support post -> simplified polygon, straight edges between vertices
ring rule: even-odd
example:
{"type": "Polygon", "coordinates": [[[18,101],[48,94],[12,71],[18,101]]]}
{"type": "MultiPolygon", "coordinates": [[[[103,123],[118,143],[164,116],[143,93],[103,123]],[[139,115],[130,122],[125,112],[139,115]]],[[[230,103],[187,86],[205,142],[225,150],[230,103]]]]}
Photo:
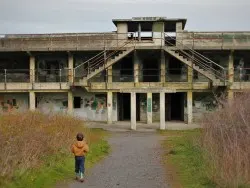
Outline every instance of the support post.
{"type": "Polygon", "coordinates": [[[110,85],[112,82],[112,67],[111,65],[108,69],[107,73],[108,75],[107,74],[108,79],[109,80],[107,80],[110,85]]]}
{"type": "Polygon", "coordinates": [[[164,50],[161,50],[161,63],[160,61],[161,66],[160,64],[161,70],[160,69],[161,73],[161,77],[160,80],[161,78],[161,83],[165,83],[166,81],[166,65],[165,54],[164,50]]]}
{"type": "Polygon", "coordinates": [[[108,121],[107,122],[108,124],[112,124],[112,117],[113,103],[112,105],[113,101],[112,98],[113,100],[113,93],[111,92],[107,92],[107,112],[108,118],[107,119],[108,121]]]}
{"type": "Polygon", "coordinates": [[[234,98],[234,92],[232,90],[228,90],[228,95],[227,100],[228,98],[228,103],[231,104],[234,98]]]}
{"type": "Polygon", "coordinates": [[[160,92],[160,130],[164,130],[166,129],[165,114],[165,94],[164,92],[160,92]]]}
{"type": "Polygon", "coordinates": [[[29,65],[30,73],[30,83],[36,82],[35,81],[35,57],[34,56],[30,56],[30,61],[29,65]]]}
{"type": "Polygon", "coordinates": [[[30,91],[29,94],[29,108],[32,112],[33,111],[36,109],[36,105],[34,104],[36,104],[35,93],[34,91],[30,91]]]}
{"type": "Polygon", "coordinates": [[[135,92],[131,92],[131,128],[132,130],[136,130],[136,94],[135,92]]]}
{"type": "Polygon", "coordinates": [[[188,120],[188,124],[192,123],[193,121],[193,93],[192,91],[188,91],[187,94],[187,108],[188,120]]]}
{"type": "Polygon", "coordinates": [[[230,53],[229,57],[228,68],[229,82],[231,85],[234,81],[234,53],[233,49],[230,53]]]}
{"type": "Polygon", "coordinates": [[[71,83],[75,82],[74,81],[74,69],[73,60],[73,56],[70,52],[68,56],[68,70],[69,68],[68,73],[69,74],[68,77],[69,80],[67,80],[71,83]]]}
{"type": "Polygon", "coordinates": [[[133,57],[134,65],[134,82],[137,83],[139,82],[139,59],[137,51],[134,51],[134,59],[133,57]]]}
{"type": "Polygon", "coordinates": [[[187,80],[190,85],[194,84],[193,83],[193,68],[188,66],[187,76],[187,80]]]}
{"type": "Polygon", "coordinates": [[[138,40],[141,41],[141,25],[142,24],[138,23],[138,40]]]}
{"type": "Polygon", "coordinates": [[[72,91],[69,91],[68,94],[68,114],[71,114],[72,116],[73,112],[73,104],[74,98],[73,100],[73,95],[72,91]]]}
{"type": "Polygon", "coordinates": [[[147,93],[147,124],[152,124],[152,93],[147,93]]]}

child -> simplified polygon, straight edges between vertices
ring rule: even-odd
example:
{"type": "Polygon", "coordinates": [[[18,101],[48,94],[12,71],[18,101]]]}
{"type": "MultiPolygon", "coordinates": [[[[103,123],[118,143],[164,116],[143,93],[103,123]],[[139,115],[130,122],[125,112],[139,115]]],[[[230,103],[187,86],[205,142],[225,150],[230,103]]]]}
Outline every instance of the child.
{"type": "Polygon", "coordinates": [[[75,166],[76,180],[80,180],[82,182],[84,181],[83,178],[84,173],[85,169],[84,165],[85,161],[85,155],[89,152],[89,148],[88,145],[84,139],[84,135],[82,133],[78,133],[76,137],[77,141],[72,145],[71,150],[73,154],[74,152],[75,158],[75,166]]]}

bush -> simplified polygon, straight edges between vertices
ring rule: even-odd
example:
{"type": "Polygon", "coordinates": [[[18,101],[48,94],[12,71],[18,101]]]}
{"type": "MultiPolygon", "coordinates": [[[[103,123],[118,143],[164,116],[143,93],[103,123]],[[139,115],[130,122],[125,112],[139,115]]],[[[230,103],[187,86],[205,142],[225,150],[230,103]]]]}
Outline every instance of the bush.
{"type": "Polygon", "coordinates": [[[32,169],[38,167],[43,163],[43,159],[54,154],[68,154],[70,146],[75,139],[75,135],[79,130],[85,133],[87,141],[94,141],[96,135],[91,135],[89,130],[83,126],[83,122],[81,120],[64,115],[52,114],[44,114],[37,112],[27,112],[25,113],[13,113],[0,115],[0,146],[1,150],[0,155],[0,186],[1,184],[1,180],[14,178],[16,173],[20,175],[32,168],[32,169]]]}
{"type": "Polygon", "coordinates": [[[204,119],[203,124],[204,128],[203,141],[203,148],[205,152],[205,156],[211,168],[210,177],[216,184],[222,187],[240,187],[249,186],[250,180],[250,110],[250,93],[244,93],[236,98],[229,104],[222,101],[224,107],[215,112],[211,114],[207,114],[204,119]]]}

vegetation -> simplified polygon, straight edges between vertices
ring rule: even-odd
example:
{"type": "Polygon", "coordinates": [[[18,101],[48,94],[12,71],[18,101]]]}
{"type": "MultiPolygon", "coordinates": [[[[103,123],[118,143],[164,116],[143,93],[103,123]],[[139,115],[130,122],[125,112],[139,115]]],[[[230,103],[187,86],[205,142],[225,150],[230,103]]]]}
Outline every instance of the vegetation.
{"type": "Polygon", "coordinates": [[[75,140],[76,132],[83,132],[90,147],[90,152],[86,159],[87,167],[89,167],[107,153],[109,149],[108,143],[104,140],[105,132],[99,129],[92,130],[83,126],[83,122],[81,120],[64,115],[53,114],[47,115],[37,112],[27,112],[25,113],[17,113],[5,114],[0,116],[0,146],[1,150],[0,155],[0,187],[39,187],[37,188],[49,187],[56,184],[57,181],[67,178],[74,177],[74,159],[70,151],[70,146],[75,140]]]}
{"type": "Polygon", "coordinates": [[[177,173],[176,177],[180,182],[182,187],[221,187],[244,188],[250,187],[250,122],[250,93],[246,93],[239,96],[229,104],[224,101],[226,100],[220,100],[220,104],[222,104],[223,108],[216,110],[216,112],[205,115],[203,122],[203,129],[199,130],[185,131],[171,131],[161,132],[168,137],[167,138],[163,145],[167,152],[165,158],[167,166],[172,165],[173,172],[171,175],[177,173]]]}

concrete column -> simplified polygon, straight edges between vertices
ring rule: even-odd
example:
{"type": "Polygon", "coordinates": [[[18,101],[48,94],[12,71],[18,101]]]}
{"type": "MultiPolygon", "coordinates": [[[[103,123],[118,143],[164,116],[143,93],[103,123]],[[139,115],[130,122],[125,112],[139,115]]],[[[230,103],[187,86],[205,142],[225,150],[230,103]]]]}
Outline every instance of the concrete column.
{"type": "Polygon", "coordinates": [[[69,54],[68,59],[68,63],[69,73],[68,78],[70,83],[73,83],[74,81],[74,70],[73,59],[73,55],[71,54],[69,54]]]}
{"type": "Polygon", "coordinates": [[[147,93],[147,124],[152,124],[152,93],[147,93]]]}
{"type": "Polygon", "coordinates": [[[35,98],[35,92],[34,91],[30,91],[29,94],[29,108],[32,112],[33,111],[36,109],[35,102],[36,101],[35,98]]]}
{"type": "Polygon", "coordinates": [[[110,66],[107,71],[107,81],[108,83],[112,83],[112,66],[110,66]]]}
{"type": "Polygon", "coordinates": [[[142,24],[138,23],[138,40],[141,41],[141,25],[142,24]]]}
{"type": "Polygon", "coordinates": [[[165,114],[165,94],[166,93],[162,92],[160,94],[160,130],[164,130],[166,129],[165,114]]]}
{"type": "Polygon", "coordinates": [[[35,57],[34,56],[30,56],[30,61],[29,65],[30,73],[30,80],[31,84],[33,82],[35,82],[35,57]]]}
{"type": "Polygon", "coordinates": [[[229,82],[231,85],[234,81],[234,51],[231,51],[229,57],[228,68],[229,82]]]}
{"type": "Polygon", "coordinates": [[[113,101],[113,97],[112,92],[107,92],[107,112],[108,118],[107,119],[108,121],[107,122],[108,124],[112,124],[112,118],[113,104],[112,105],[113,101]]]}
{"type": "Polygon", "coordinates": [[[131,92],[131,128],[132,130],[136,130],[136,94],[135,92],[131,92]]]}
{"type": "Polygon", "coordinates": [[[176,46],[178,47],[182,47],[182,38],[183,26],[182,22],[177,22],[176,25],[176,39],[177,41],[176,46]]]}
{"type": "Polygon", "coordinates": [[[73,102],[74,100],[72,91],[69,91],[68,94],[68,112],[69,114],[73,114],[73,110],[74,106],[73,108],[73,102]]]}
{"type": "Polygon", "coordinates": [[[134,82],[137,83],[139,82],[139,62],[140,64],[138,54],[136,50],[134,52],[133,62],[134,60],[134,82]]]}
{"type": "Polygon", "coordinates": [[[188,120],[188,124],[193,122],[193,93],[192,91],[188,91],[187,94],[187,108],[188,120]]]}
{"type": "Polygon", "coordinates": [[[188,83],[191,84],[193,83],[193,69],[192,68],[188,66],[187,79],[188,83]]]}
{"type": "Polygon", "coordinates": [[[164,50],[161,50],[161,63],[160,61],[161,65],[160,63],[161,71],[161,82],[164,83],[166,82],[166,63],[165,54],[164,50]]]}
{"type": "Polygon", "coordinates": [[[234,98],[234,92],[232,90],[228,90],[228,97],[227,97],[229,105],[233,100],[234,98]]]}

